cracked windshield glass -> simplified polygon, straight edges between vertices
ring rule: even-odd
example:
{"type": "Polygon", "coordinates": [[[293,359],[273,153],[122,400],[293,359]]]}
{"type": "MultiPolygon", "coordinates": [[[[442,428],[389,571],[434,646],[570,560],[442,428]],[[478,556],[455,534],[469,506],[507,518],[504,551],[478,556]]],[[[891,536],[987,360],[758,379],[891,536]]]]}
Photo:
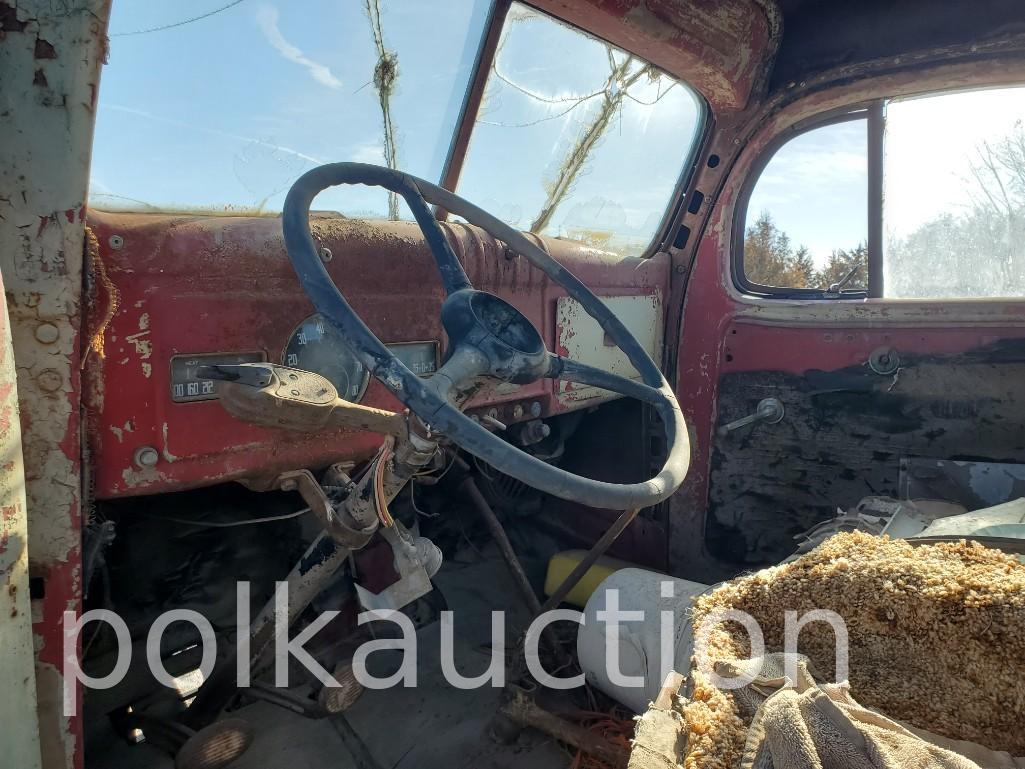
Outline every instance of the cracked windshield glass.
{"type": "MultiPolygon", "coordinates": [[[[480,0],[447,0],[441,4],[407,0],[237,0],[228,4],[194,0],[172,4],[116,0],[111,21],[109,65],[104,69],[91,178],[90,205],[107,210],[183,210],[240,214],[278,213],[290,184],[304,171],[326,162],[353,161],[385,165],[439,182],[491,4],[480,0]]],[[[658,230],[700,129],[702,109],[692,90],[636,57],[515,3],[507,17],[457,191],[520,229],[578,240],[622,254],[641,255],[658,230]]],[[[365,219],[413,219],[403,201],[380,190],[358,186],[327,189],[313,207],[365,219]]]]}

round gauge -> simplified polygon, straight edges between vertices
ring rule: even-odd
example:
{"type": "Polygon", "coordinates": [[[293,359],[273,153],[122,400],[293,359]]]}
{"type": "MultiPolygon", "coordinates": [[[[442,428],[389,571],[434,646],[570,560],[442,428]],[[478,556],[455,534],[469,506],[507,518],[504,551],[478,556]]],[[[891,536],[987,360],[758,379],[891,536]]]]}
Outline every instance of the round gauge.
{"type": "Polygon", "coordinates": [[[282,363],[286,366],[320,374],[329,380],[336,388],[340,397],[347,401],[358,402],[363,395],[369,382],[369,372],[354,355],[338,331],[317,314],[303,320],[290,336],[283,353],[282,363]]]}

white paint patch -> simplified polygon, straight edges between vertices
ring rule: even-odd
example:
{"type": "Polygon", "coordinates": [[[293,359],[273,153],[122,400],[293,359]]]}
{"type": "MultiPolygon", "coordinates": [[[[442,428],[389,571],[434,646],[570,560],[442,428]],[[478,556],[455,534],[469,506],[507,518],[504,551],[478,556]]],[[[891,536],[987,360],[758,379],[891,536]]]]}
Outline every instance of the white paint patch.
{"type": "Polygon", "coordinates": [[[163,442],[162,453],[165,460],[169,462],[175,462],[178,458],[169,451],[168,444],[168,425],[165,421],[162,426],[162,434],[163,442]]]}
{"type": "MultiPolygon", "coordinates": [[[[572,360],[629,378],[639,380],[640,376],[623,351],[610,342],[596,320],[590,316],[576,300],[564,296],[557,301],[557,327],[559,352],[572,360]]],[[[657,293],[650,295],[601,298],[603,302],[610,308],[656,363],[661,359],[664,317],[661,295],[657,293]]],[[[559,381],[558,397],[562,402],[605,401],[618,397],[609,391],[594,387],[559,381]]]]}

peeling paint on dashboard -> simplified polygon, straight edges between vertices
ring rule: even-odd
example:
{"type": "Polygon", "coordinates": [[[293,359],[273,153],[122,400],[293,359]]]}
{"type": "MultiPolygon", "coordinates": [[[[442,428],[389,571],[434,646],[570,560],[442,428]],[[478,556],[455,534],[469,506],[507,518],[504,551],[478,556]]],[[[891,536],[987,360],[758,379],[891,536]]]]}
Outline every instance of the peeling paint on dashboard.
{"type": "MultiPolygon", "coordinates": [[[[177,404],[171,399],[170,358],[179,354],[250,351],[262,351],[270,361],[280,362],[290,334],[313,310],[300,288],[283,247],[280,222],[272,218],[90,212],[90,225],[96,232],[105,272],[122,294],[121,306],[108,325],[106,358],[90,355],[85,370],[93,478],[98,498],[181,490],[267,473],[362,459],[378,451],[380,436],[343,430],[314,434],[279,431],[247,424],[230,417],[216,400],[177,404]],[[131,337],[146,325],[152,375],[143,375],[131,337]],[[155,447],[160,455],[156,468],[143,471],[134,465],[134,452],[142,446],[155,447]],[[124,246],[115,251],[107,244],[112,233],[123,236],[124,246]],[[132,393],[132,398],[102,397],[106,393],[132,393]]],[[[314,239],[337,255],[326,267],[356,311],[385,343],[445,340],[438,313],[445,296],[423,236],[414,223],[313,217],[314,239]]],[[[495,292],[521,310],[541,330],[549,349],[555,349],[555,304],[565,293],[538,269],[475,227],[448,223],[443,227],[475,287],[495,292]]],[[[669,269],[664,255],[646,259],[625,258],[565,240],[538,239],[544,249],[602,296],[665,294],[669,269]]],[[[469,408],[494,407],[509,421],[514,402],[541,402],[545,415],[583,406],[558,402],[552,382],[543,380],[515,389],[490,388],[475,395],[469,408]]],[[[365,405],[394,410],[401,406],[379,381],[373,380],[361,400],[365,405]]],[[[101,300],[90,316],[103,312],[101,300]]]]}

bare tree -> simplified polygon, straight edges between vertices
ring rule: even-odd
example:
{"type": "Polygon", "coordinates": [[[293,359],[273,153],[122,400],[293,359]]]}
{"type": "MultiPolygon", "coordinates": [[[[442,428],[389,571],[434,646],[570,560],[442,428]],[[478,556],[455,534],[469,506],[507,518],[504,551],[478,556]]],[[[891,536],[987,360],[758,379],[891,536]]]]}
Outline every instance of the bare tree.
{"type": "MultiPolygon", "coordinates": [[[[583,170],[626,100],[630,100],[647,105],[657,102],[673,89],[675,82],[659,93],[654,102],[643,102],[629,92],[645,76],[651,82],[659,80],[663,76],[657,69],[630,55],[618,54],[610,45],[605,48],[609,69],[603,85],[590,93],[565,97],[548,96],[521,85],[502,71],[499,63],[505,39],[502,40],[492,65],[492,75],[494,79],[537,102],[556,107],[557,111],[549,115],[521,123],[497,123],[484,119],[489,110],[489,102],[493,95],[488,93],[477,122],[513,128],[523,128],[563,117],[598,99],[598,105],[581,127],[551,179],[545,182],[546,199],[529,226],[530,231],[539,233],[549,226],[558,208],[568,197],[583,170]]],[[[529,20],[534,15],[528,14],[510,18],[510,23],[529,20]]]]}
{"type": "Polygon", "coordinates": [[[964,180],[964,193],[968,203],[962,213],[942,212],[905,237],[889,241],[887,248],[887,292],[897,296],[1019,296],[1025,294],[1025,129],[1020,120],[1006,136],[995,140],[981,142],[970,159],[968,173],[964,180]]]}
{"type": "Polygon", "coordinates": [[[644,66],[631,73],[637,61],[630,55],[617,65],[612,50],[608,49],[611,72],[600,92],[601,104],[593,118],[580,133],[561,164],[553,180],[546,185],[547,199],[530,227],[531,232],[539,233],[546,228],[559,205],[564,201],[592,152],[607,129],[612,119],[619,109],[630,88],[645,74],[652,74],[649,68],[644,66]]]}

